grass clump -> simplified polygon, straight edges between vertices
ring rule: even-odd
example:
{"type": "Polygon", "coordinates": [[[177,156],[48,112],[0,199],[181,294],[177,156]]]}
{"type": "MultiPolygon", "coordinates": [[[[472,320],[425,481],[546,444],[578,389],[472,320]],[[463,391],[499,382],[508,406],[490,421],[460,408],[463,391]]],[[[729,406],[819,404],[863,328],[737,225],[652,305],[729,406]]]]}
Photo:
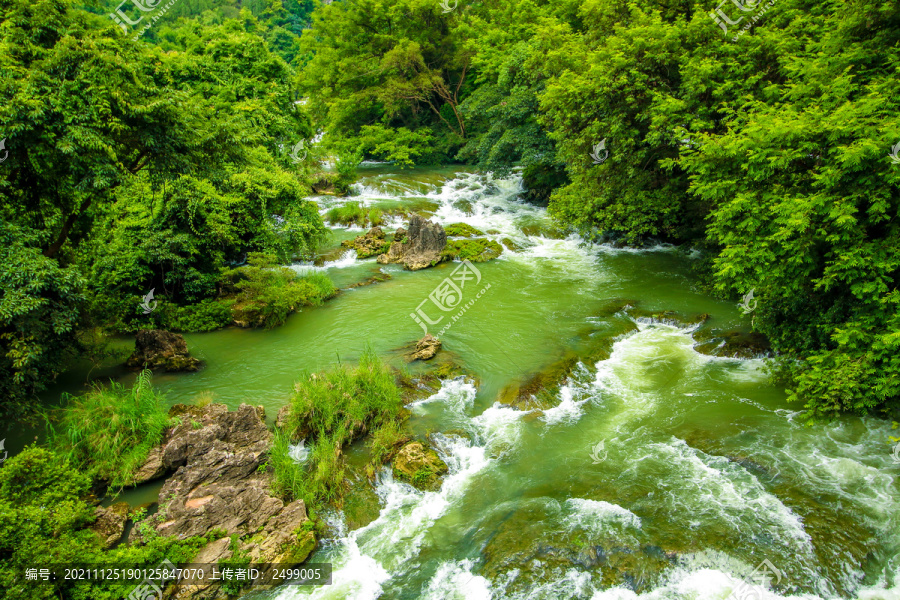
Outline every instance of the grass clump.
{"type": "Polygon", "coordinates": [[[326,212],[326,220],[333,224],[352,225],[357,225],[364,228],[368,218],[368,212],[360,206],[359,202],[347,202],[340,206],[332,208],[326,212]]]}
{"type": "Polygon", "coordinates": [[[151,371],[144,370],[130,389],[113,382],[108,388],[98,386],[80,397],[64,396],[66,403],[56,427],[50,426],[50,441],[52,448],[68,459],[75,467],[83,470],[95,479],[107,480],[111,488],[118,489],[133,484],[133,474],[147,458],[151,449],[162,441],[163,432],[169,423],[164,397],[151,388],[151,371]]]}
{"type": "Polygon", "coordinates": [[[484,262],[496,258],[501,254],[503,249],[501,245],[495,241],[484,238],[477,238],[475,239],[453,240],[448,240],[447,244],[441,254],[442,260],[468,260],[472,262],[484,262]]]}
{"type": "Polygon", "coordinates": [[[344,482],[343,447],[369,431],[381,432],[383,444],[398,431],[402,412],[401,396],[392,371],[369,349],[364,353],[357,367],[341,366],[328,372],[312,374],[297,383],[283,430],[276,433],[270,460],[274,475],[275,492],[287,497],[302,498],[308,505],[316,506],[323,502],[338,502],[342,496],[344,482]],[[310,456],[303,465],[297,465],[288,455],[290,441],[306,438],[310,456]]]}
{"type": "Polygon", "coordinates": [[[317,306],[336,294],[336,289],[332,281],[323,273],[312,273],[301,277],[293,270],[278,265],[275,256],[261,253],[250,253],[248,257],[249,265],[226,271],[223,276],[227,286],[236,291],[235,302],[231,309],[234,319],[249,326],[271,328],[284,323],[289,315],[304,306],[317,306]]]}
{"type": "Polygon", "coordinates": [[[454,237],[470,237],[483,236],[485,233],[470,225],[465,223],[455,223],[449,225],[444,228],[447,236],[454,237]]]}

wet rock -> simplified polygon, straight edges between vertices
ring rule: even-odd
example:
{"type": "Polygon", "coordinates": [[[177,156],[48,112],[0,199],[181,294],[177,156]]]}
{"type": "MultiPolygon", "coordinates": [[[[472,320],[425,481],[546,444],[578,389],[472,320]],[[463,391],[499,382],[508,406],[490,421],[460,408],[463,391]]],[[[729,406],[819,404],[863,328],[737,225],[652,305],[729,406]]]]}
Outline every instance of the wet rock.
{"type": "Polygon", "coordinates": [[[441,254],[441,260],[468,260],[472,262],[484,262],[499,257],[503,250],[503,247],[495,241],[484,238],[472,238],[461,240],[450,240],[444,249],[441,254]]]}
{"type": "Polygon", "coordinates": [[[501,243],[507,250],[516,252],[521,250],[521,247],[509,238],[504,238],[500,240],[501,243]]]}
{"type": "Polygon", "coordinates": [[[636,308],[631,308],[627,310],[629,315],[637,321],[652,324],[662,324],[682,328],[695,328],[705,324],[710,317],[708,313],[697,314],[689,317],[675,311],[668,310],[654,311],[636,308]]]}
{"type": "Polygon", "coordinates": [[[406,444],[398,451],[392,462],[394,476],[424,490],[434,490],[439,488],[442,477],[448,470],[447,466],[434,450],[417,441],[413,441],[406,444]]]}
{"type": "Polygon", "coordinates": [[[409,357],[410,360],[428,360],[432,358],[440,351],[442,344],[441,340],[429,334],[427,334],[416,343],[415,350],[409,357]]]}
{"type": "Polygon", "coordinates": [[[447,235],[453,237],[470,237],[483,236],[485,233],[470,225],[465,223],[455,223],[447,226],[445,229],[447,235]]]}
{"type": "Polygon", "coordinates": [[[184,339],[181,335],[163,330],[142,330],[137,333],[135,341],[135,352],[126,360],[125,367],[133,369],[155,369],[169,372],[186,371],[195,371],[199,369],[201,364],[199,360],[190,356],[184,339]]]}
{"type": "Polygon", "coordinates": [[[393,242],[386,253],[379,255],[377,259],[378,263],[383,264],[400,263],[410,270],[417,270],[433,266],[442,260],[441,253],[447,244],[447,236],[441,224],[427,221],[418,214],[413,214],[410,219],[406,242],[393,242]]]}
{"type": "Polygon", "coordinates": [[[544,410],[559,404],[558,390],[572,371],[578,361],[577,357],[570,355],[549,365],[540,371],[527,376],[524,380],[511,383],[502,389],[497,399],[500,403],[509,405],[524,411],[544,410]]]}
{"type": "Polygon", "coordinates": [[[144,463],[138,469],[134,475],[133,484],[137,485],[157,479],[163,476],[168,471],[162,459],[162,447],[158,446],[152,449],[144,463]]]}
{"type": "Polygon", "coordinates": [[[767,356],[771,354],[771,345],[767,337],[760,333],[735,330],[730,331],[710,330],[694,334],[694,339],[699,342],[693,348],[698,352],[709,355],[714,356],[748,359],[767,356]]]}
{"type": "Polygon", "coordinates": [[[366,286],[385,281],[392,279],[391,275],[387,273],[381,272],[379,269],[375,274],[363,281],[352,284],[347,288],[354,288],[366,286]]]}
{"type": "Polygon", "coordinates": [[[107,508],[97,507],[94,512],[96,519],[90,528],[99,538],[104,549],[108,549],[121,540],[125,530],[125,525],[129,515],[129,506],[127,502],[119,502],[107,508]]]}
{"type": "Polygon", "coordinates": [[[342,247],[355,249],[360,260],[386,252],[389,246],[384,233],[381,227],[373,227],[367,233],[352,240],[345,240],[341,243],[342,247]]]}

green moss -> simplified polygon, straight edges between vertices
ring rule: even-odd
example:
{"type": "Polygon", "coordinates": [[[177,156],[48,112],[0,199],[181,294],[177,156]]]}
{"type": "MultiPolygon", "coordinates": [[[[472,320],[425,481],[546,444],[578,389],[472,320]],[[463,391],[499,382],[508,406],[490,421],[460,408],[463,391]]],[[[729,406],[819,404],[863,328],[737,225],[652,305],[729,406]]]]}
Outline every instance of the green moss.
{"type": "Polygon", "coordinates": [[[485,233],[468,224],[464,223],[455,223],[450,225],[449,225],[444,228],[447,235],[451,237],[472,237],[485,235],[483,234],[485,233]]]}
{"type": "Polygon", "coordinates": [[[474,238],[476,239],[454,240],[449,240],[441,255],[441,260],[468,260],[472,262],[484,262],[496,258],[502,253],[503,249],[501,245],[495,241],[484,238],[474,238]]]}

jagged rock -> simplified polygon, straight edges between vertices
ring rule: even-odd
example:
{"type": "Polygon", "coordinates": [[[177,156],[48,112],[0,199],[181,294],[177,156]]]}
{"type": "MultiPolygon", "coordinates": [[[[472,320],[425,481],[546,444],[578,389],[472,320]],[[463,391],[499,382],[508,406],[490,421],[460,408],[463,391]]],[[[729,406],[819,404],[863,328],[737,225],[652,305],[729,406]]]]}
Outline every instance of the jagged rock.
{"type": "Polygon", "coordinates": [[[771,345],[768,339],[764,334],[756,332],[712,330],[694,333],[694,339],[699,342],[693,348],[698,352],[713,356],[739,358],[754,358],[768,356],[771,352],[771,345]]]}
{"type": "Polygon", "coordinates": [[[162,447],[159,446],[152,449],[144,463],[137,471],[134,475],[133,484],[137,485],[157,479],[166,473],[167,469],[162,459],[162,447]]]}
{"type": "Polygon", "coordinates": [[[97,535],[101,542],[104,549],[108,549],[117,543],[123,536],[127,519],[129,514],[129,506],[127,502],[119,502],[107,508],[97,507],[95,511],[96,520],[90,528],[97,535]]]}
{"type": "Polygon", "coordinates": [[[381,228],[376,226],[370,229],[365,235],[359,236],[352,240],[345,240],[340,244],[344,247],[356,249],[358,259],[362,259],[384,253],[386,249],[387,243],[384,232],[381,228]]]}
{"type": "Polygon", "coordinates": [[[439,488],[442,475],[448,472],[448,467],[433,449],[428,448],[418,441],[412,441],[403,446],[397,453],[392,462],[394,476],[422,489],[431,490],[439,488]]]}
{"type": "MultiPolygon", "coordinates": [[[[162,467],[169,471],[177,469],[165,482],[159,494],[159,513],[151,522],[159,535],[183,539],[193,536],[208,536],[213,530],[222,530],[227,536],[236,535],[241,553],[256,563],[279,563],[283,567],[303,562],[316,546],[315,534],[302,500],[287,504],[271,494],[271,473],[259,467],[266,462],[273,434],[266,428],[264,407],[243,404],[235,411],[229,411],[225,405],[211,404],[206,406],[176,405],[170,411],[170,416],[180,418],[180,423],[166,432],[163,444],[155,450],[162,467]]],[[[173,597],[195,600],[224,597],[219,585],[200,581],[176,587],[173,597]]],[[[195,563],[214,563],[233,554],[229,537],[208,544],[191,560],[195,563]]],[[[142,537],[137,534],[128,538],[138,543],[142,537]]]]}
{"type": "Polygon", "coordinates": [[[185,340],[181,335],[163,330],[142,330],[137,333],[135,341],[135,350],[125,363],[126,367],[134,369],[159,369],[170,372],[181,371],[197,371],[200,367],[200,361],[189,354],[185,340]]]}
{"type": "Polygon", "coordinates": [[[441,252],[447,244],[447,235],[440,223],[433,223],[416,214],[411,214],[406,242],[393,242],[387,252],[378,256],[377,262],[381,264],[402,263],[408,270],[417,270],[432,266],[438,263],[442,260],[441,252]]]}
{"type": "Polygon", "coordinates": [[[430,334],[426,334],[423,338],[416,343],[415,351],[410,356],[410,360],[428,360],[434,357],[441,348],[442,344],[441,340],[435,337],[430,334]]]}

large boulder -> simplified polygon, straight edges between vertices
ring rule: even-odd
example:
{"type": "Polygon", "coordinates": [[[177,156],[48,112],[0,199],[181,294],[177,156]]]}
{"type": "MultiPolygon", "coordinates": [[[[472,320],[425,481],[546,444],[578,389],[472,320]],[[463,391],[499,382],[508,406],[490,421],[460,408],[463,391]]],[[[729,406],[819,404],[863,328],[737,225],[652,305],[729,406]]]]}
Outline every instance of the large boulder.
{"type": "Polygon", "coordinates": [[[179,371],[197,371],[200,367],[200,361],[189,354],[185,340],[181,335],[163,330],[142,330],[137,333],[135,341],[135,350],[125,363],[126,367],[134,369],[155,369],[172,372],[179,371]]]}
{"type": "MultiPolygon", "coordinates": [[[[217,530],[236,537],[240,555],[248,557],[255,563],[279,563],[280,568],[303,562],[316,547],[315,534],[302,499],[287,503],[271,494],[272,475],[265,468],[273,435],[266,426],[264,407],[243,404],[235,411],[229,411],[225,405],[211,404],[206,406],[175,405],[169,414],[181,422],[167,431],[162,445],[152,451],[142,470],[155,473],[158,468],[166,472],[176,471],[166,479],[159,493],[159,513],[151,522],[159,535],[183,539],[193,536],[207,536],[217,530]]],[[[177,587],[174,597],[195,600],[224,597],[220,586],[206,581],[190,581],[177,587]]],[[[195,563],[215,563],[221,559],[232,558],[234,549],[230,538],[223,538],[205,545],[191,561],[195,563]]],[[[141,542],[141,535],[129,537],[132,542],[141,542]]]]}
{"type": "Polygon", "coordinates": [[[432,266],[442,261],[441,253],[447,244],[447,235],[440,223],[433,223],[414,213],[410,217],[409,227],[406,233],[406,242],[393,242],[387,252],[378,256],[377,262],[381,264],[400,263],[410,270],[417,270],[432,266]]]}
{"type": "Polygon", "coordinates": [[[397,453],[392,462],[394,476],[423,490],[435,490],[439,488],[442,476],[448,472],[448,467],[433,449],[427,447],[419,441],[412,441],[403,446],[397,453]]]}

